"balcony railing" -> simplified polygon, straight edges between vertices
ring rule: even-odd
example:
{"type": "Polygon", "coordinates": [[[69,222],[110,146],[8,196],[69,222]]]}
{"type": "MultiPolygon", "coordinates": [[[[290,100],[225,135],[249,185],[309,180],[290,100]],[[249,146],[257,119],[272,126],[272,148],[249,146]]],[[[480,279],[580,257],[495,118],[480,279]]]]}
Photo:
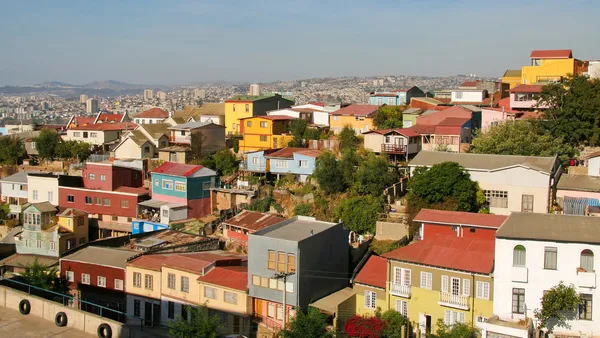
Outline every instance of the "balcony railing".
{"type": "Polygon", "coordinates": [[[282,324],[278,321],[273,318],[255,313],[253,316],[253,321],[258,324],[261,324],[269,328],[277,331],[281,329],[282,328],[282,324]]]}
{"type": "Polygon", "coordinates": [[[383,143],[382,145],[381,143],[381,152],[392,154],[396,153],[397,154],[402,154],[407,152],[407,147],[406,145],[402,145],[388,144],[383,143]]]}
{"type": "Polygon", "coordinates": [[[465,296],[457,295],[450,293],[444,292],[440,292],[439,297],[438,304],[444,306],[451,307],[464,310],[469,310],[469,297],[465,296]]]}
{"type": "Polygon", "coordinates": [[[249,163],[245,161],[241,161],[239,165],[240,170],[253,171],[260,172],[264,172],[268,169],[266,163],[253,164],[249,164],[249,163]]]}
{"type": "Polygon", "coordinates": [[[191,136],[189,135],[182,136],[178,135],[174,136],[170,136],[169,138],[169,142],[174,143],[190,144],[191,142],[191,136]]]}
{"type": "Polygon", "coordinates": [[[595,272],[578,272],[577,275],[577,282],[579,287],[583,287],[594,288],[596,287],[596,276],[595,272]]]}
{"type": "Polygon", "coordinates": [[[406,298],[410,298],[411,292],[411,287],[410,285],[406,285],[395,283],[391,283],[390,288],[390,294],[397,296],[406,298]]]}

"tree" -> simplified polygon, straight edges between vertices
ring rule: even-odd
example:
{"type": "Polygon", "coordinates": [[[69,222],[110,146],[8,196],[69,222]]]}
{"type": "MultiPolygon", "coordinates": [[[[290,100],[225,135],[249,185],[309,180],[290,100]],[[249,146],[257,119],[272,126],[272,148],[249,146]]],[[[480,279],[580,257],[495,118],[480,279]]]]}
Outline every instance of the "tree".
{"type": "Polygon", "coordinates": [[[221,326],[220,320],[218,315],[208,316],[208,310],[204,305],[197,308],[185,305],[188,313],[190,316],[190,320],[185,319],[178,315],[175,320],[171,321],[169,325],[169,337],[179,338],[198,337],[216,338],[219,337],[218,330],[221,326]]]}
{"type": "Polygon", "coordinates": [[[352,186],[355,181],[354,175],[355,176],[359,163],[359,157],[356,151],[352,148],[349,148],[342,151],[342,156],[339,162],[339,167],[343,176],[343,181],[345,186],[348,187],[352,186]]]}
{"type": "Polygon", "coordinates": [[[362,195],[367,195],[380,196],[386,187],[388,187],[397,181],[397,176],[394,172],[390,172],[388,168],[388,160],[384,157],[375,155],[373,152],[367,152],[361,157],[358,169],[354,177],[353,190],[362,195]]]}
{"type": "Polygon", "coordinates": [[[377,338],[382,337],[386,329],[386,322],[380,318],[355,315],[346,321],[344,328],[345,333],[350,337],[371,338],[377,338]]]}
{"type": "Polygon", "coordinates": [[[19,163],[19,160],[26,156],[27,154],[23,141],[17,137],[9,135],[10,136],[6,136],[0,137],[0,161],[5,165],[15,165],[19,163]]]}
{"type": "Polygon", "coordinates": [[[52,129],[43,129],[35,140],[36,146],[37,151],[40,158],[46,160],[53,160],[55,156],[57,146],[61,140],[60,136],[56,130],[52,129]]]}
{"type": "Polygon", "coordinates": [[[580,303],[580,298],[574,286],[572,285],[567,286],[561,281],[560,283],[544,293],[541,303],[541,309],[534,309],[534,315],[539,321],[538,328],[545,328],[552,332],[555,326],[566,328],[570,328],[567,321],[575,319],[576,312],[580,303]]]}
{"type": "Polygon", "coordinates": [[[348,229],[360,234],[371,233],[375,233],[375,225],[378,220],[380,215],[383,211],[384,204],[382,198],[369,195],[366,196],[354,197],[343,200],[338,206],[338,214],[348,229]]]}
{"type": "Polygon", "coordinates": [[[476,133],[468,152],[483,154],[515,155],[530,156],[542,156],[549,157],[559,155],[564,164],[571,158],[574,153],[574,148],[564,143],[562,139],[553,136],[549,130],[545,130],[540,127],[540,122],[536,119],[530,118],[525,120],[509,121],[491,127],[484,133],[480,128],[476,133]]]}
{"type": "Polygon", "coordinates": [[[354,149],[356,148],[357,140],[356,134],[353,128],[352,128],[348,125],[347,125],[343,127],[338,136],[339,141],[339,145],[340,151],[344,151],[346,149],[350,148],[354,149]]]}
{"type": "Polygon", "coordinates": [[[433,338],[478,338],[478,330],[474,327],[467,324],[461,323],[456,323],[452,325],[446,325],[442,319],[437,320],[437,329],[435,334],[430,336],[433,338]]]}
{"type": "Polygon", "coordinates": [[[410,327],[410,323],[408,319],[404,316],[398,312],[393,310],[388,310],[381,315],[381,319],[386,322],[385,328],[384,328],[382,336],[387,337],[401,337],[401,328],[404,326],[407,333],[411,332],[410,327]]]}
{"type": "Polygon", "coordinates": [[[290,132],[293,137],[293,139],[288,143],[288,147],[305,147],[304,139],[308,124],[306,120],[302,119],[296,119],[291,122],[290,127],[290,132]]]}
{"type": "Polygon", "coordinates": [[[239,168],[239,162],[236,156],[228,149],[225,148],[220,150],[212,156],[214,163],[216,171],[221,175],[231,175],[235,173],[239,168]]]}
{"type": "Polygon", "coordinates": [[[63,159],[77,159],[80,161],[85,161],[91,154],[91,144],[85,142],[79,141],[70,140],[68,141],[62,141],[57,144],[55,152],[55,157],[63,159]]]}
{"type": "Polygon", "coordinates": [[[50,267],[38,262],[36,257],[31,264],[23,265],[24,271],[21,275],[25,283],[44,289],[60,293],[66,293],[66,286],[59,276],[59,273],[56,267],[50,267]]]}
{"type": "Polygon", "coordinates": [[[544,124],[555,138],[562,139],[573,147],[577,147],[585,144],[593,146],[600,145],[600,120],[597,115],[600,110],[600,81],[590,79],[582,75],[576,75],[567,77],[563,83],[550,84],[543,87],[538,97],[538,105],[548,107],[542,114],[543,118],[548,122],[544,124]]]}
{"type": "Polygon", "coordinates": [[[403,108],[399,106],[394,106],[382,105],[377,111],[374,117],[374,124],[377,129],[386,129],[403,128],[403,108]]]}
{"type": "Polygon", "coordinates": [[[252,200],[252,201],[248,207],[248,210],[253,211],[260,212],[264,213],[269,211],[271,206],[274,202],[274,200],[271,196],[267,196],[261,199],[256,199],[252,200]]]}
{"type": "Polygon", "coordinates": [[[316,166],[312,176],[314,177],[323,191],[329,194],[343,192],[345,189],[344,179],[340,168],[334,154],[328,151],[327,151],[317,157],[316,162],[316,166]]]}
{"type": "Polygon", "coordinates": [[[323,338],[333,337],[333,333],[327,330],[327,325],[326,316],[317,309],[310,306],[307,311],[297,310],[296,317],[291,319],[287,328],[279,332],[278,336],[284,338],[304,338],[306,337],[323,338]]]}
{"type": "Polygon", "coordinates": [[[190,151],[192,159],[194,159],[198,160],[202,158],[203,154],[203,148],[206,138],[206,136],[200,131],[196,131],[191,133],[190,138],[190,151]]]}

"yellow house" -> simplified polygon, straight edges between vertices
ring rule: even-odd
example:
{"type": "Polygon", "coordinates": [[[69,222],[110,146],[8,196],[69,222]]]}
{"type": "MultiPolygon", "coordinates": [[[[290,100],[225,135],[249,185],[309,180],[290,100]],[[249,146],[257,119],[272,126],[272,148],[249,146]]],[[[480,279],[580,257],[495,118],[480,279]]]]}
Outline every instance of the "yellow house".
{"type": "Polygon", "coordinates": [[[518,85],[521,84],[522,80],[522,72],[519,68],[519,70],[509,70],[511,69],[507,70],[506,71],[502,77],[502,83],[505,83],[509,85],[509,89],[512,89],[518,85]]]}
{"type": "Polygon", "coordinates": [[[147,326],[152,322],[157,323],[161,323],[161,272],[162,262],[169,257],[165,255],[155,254],[151,254],[138,257],[126,263],[125,272],[125,291],[127,296],[126,303],[128,318],[127,324],[140,325],[140,322],[146,321],[147,326]]]}
{"type": "Polygon", "coordinates": [[[357,134],[360,134],[375,129],[373,118],[378,110],[379,106],[375,105],[350,105],[341,109],[331,113],[329,118],[330,128],[334,133],[338,133],[346,126],[353,128],[357,134]]]}
{"type": "Polygon", "coordinates": [[[533,50],[530,56],[531,62],[529,66],[522,66],[522,80],[521,84],[540,84],[552,82],[561,82],[563,78],[570,74],[580,74],[587,71],[587,63],[573,58],[572,50],[533,50]]]}
{"type": "Polygon", "coordinates": [[[74,238],[78,245],[86,244],[89,240],[89,231],[88,214],[76,209],[68,208],[61,213],[57,214],[57,221],[62,231],[66,230],[74,235],[72,236],[60,236],[60,241],[59,246],[61,253],[67,250],[68,246],[66,242],[72,238],[74,238]]]}
{"type": "Polygon", "coordinates": [[[289,141],[294,138],[289,133],[291,121],[296,118],[282,115],[274,115],[272,116],[261,116],[245,118],[240,119],[240,129],[243,135],[243,139],[239,142],[239,148],[241,152],[247,152],[261,150],[281,148],[286,147],[289,141]]]}
{"type": "Polygon", "coordinates": [[[356,293],[356,314],[363,316],[374,316],[377,310],[384,312],[388,310],[387,295],[387,259],[379,256],[371,256],[362,268],[353,281],[353,288],[356,293]]]}
{"type": "Polygon", "coordinates": [[[240,127],[240,120],[245,118],[257,116],[266,116],[268,111],[292,107],[294,101],[284,98],[281,95],[275,94],[273,95],[263,95],[259,96],[241,95],[233,97],[225,101],[225,117],[226,135],[244,134],[240,127]]]}

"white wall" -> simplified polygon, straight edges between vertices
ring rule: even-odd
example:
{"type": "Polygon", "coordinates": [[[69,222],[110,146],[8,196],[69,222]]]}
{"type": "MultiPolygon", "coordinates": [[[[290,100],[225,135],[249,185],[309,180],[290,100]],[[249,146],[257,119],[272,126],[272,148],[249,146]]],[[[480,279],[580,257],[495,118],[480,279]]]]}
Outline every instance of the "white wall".
{"type": "Polygon", "coordinates": [[[118,140],[120,135],[120,131],[101,131],[93,130],[95,131],[75,130],[67,130],[66,140],[70,140],[81,141],[100,146],[107,142],[118,140]],[[87,132],[88,138],[83,137],[83,132],[87,132]]]}
{"type": "Polygon", "coordinates": [[[59,195],[58,181],[58,177],[50,177],[28,176],[28,187],[32,187],[28,190],[28,194],[27,198],[29,203],[49,202],[57,207],[59,203],[58,193],[59,195]],[[37,191],[37,199],[34,199],[34,191],[37,191]]]}
{"type": "Polygon", "coordinates": [[[452,93],[451,98],[452,102],[482,102],[484,98],[484,91],[482,90],[464,91],[466,90],[453,90],[452,93]],[[462,93],[462,97],[458,98],[459,93],[462,93]]]}
{"type": "Polygon", "coordinates": [[[599,177],[600,175],[600,156],[592,158],[587,161],[588,169],[588,175],[590,176],[594,176],[599,177]]]}
{"type": "Polygon", "coordinates": [[[152,124],[161,123],[166,119],[164,118],[135,118],[134,121],[137,124],[152,124]]]}
{"type": "Polygon", "coordinates": [[[281,110],[276,110],[267,112],[267,115],[272,116],[288,116],[296,118],[298,118],[300,117],[300,113],[296,111],[294,111],[290,109],[279,109],[281,110]]]}
{"type": "Polygon", "coordinates": [[[591,337],[600,332],[600,323],[599,319],[600,305],[599,293],[596,288],[579,287],[577,269],[580,263],[580,254],[585,248],[594,251],[594,271],[600,271],[600,245],[592,245],[573,243],[564,243],[506,239],[496,239],[495,252],[494,293],[494,314],[505,320],[518,320],[524,318],[524,315],[512,315],[512,288],[524,288],[526,310],[528,318],[534,318],[533,310],[541,306],[540,300],[543,295],[544,290],[548,290],[563,281],[566,285],[573,284],[579,293],[593,294],[592,321],[582,320],[570,321],[571,331],[556,327],[553,333],[584,333],[591,337]],[[523,245],[526,250],[526,264],[528,275],[528,279],[526,283],[512,281],[513,277],[512,256],[513,248],[517,245],[523,245]],[[544,250],[546,246],[557,248],[557,270],[544,270],[544,250]]]}
{"type": "Polygon", "coordinates": [[[199,122],[211,122],[220,125],[224,126],[225,124],[225,117],[222,115],[201,115],[199,119],[199,122]]]}
{"type": "Polygon", "coordinates": [[[320,125],[329,126],[329,113],[327,112],[319,112],[315,111],[314,113],[313,111],[313,123],[317,125],[320,125]]]}
{"type": "Polygon", "coordinates": [[[21,185],[23,184],[13,183],[3,183],[5,182],[1,183],[1,188],[2,196],[3,200],[9,198],[7,197],[24,198],[28,198],[27,185],[28,184],[24,184],[25,188],[24,189],[26,190],[21,190],[21,185]]]}

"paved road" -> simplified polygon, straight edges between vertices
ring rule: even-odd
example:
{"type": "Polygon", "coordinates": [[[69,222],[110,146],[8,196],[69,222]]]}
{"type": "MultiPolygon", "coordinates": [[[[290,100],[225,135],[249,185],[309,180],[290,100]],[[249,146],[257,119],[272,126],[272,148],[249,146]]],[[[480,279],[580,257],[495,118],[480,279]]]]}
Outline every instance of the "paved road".
{"type": "Polygon", "coordinates": [[[96,337],[96,335],[91,335],[75,329],[66,327],[57,327],[54,322],[48,321],[36,316],[30,315],[25,316],[20,314],[17,310],[13,310],[9,308],[0,307],[0,337],[31,337],[40,338],[44,337],[77,338],[89,338],[96,337]]]}

